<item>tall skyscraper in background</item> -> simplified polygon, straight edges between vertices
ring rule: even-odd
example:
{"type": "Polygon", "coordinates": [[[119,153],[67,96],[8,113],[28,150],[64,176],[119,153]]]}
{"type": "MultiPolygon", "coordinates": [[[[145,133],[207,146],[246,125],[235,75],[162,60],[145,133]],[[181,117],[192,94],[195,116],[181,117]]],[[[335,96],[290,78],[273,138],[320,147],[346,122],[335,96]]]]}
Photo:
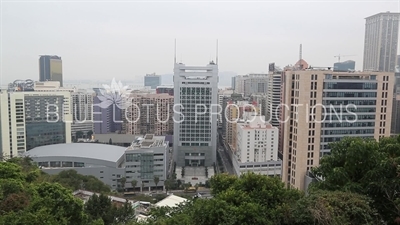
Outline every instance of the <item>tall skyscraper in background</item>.
{"type": "Polygon", "coordinates": [[[39,61],[39,81],[59,81],[62,88],[63,84],[62,63],[61,57],[54,55],[41,55],[39,61]]]}
{"type": "Polygon", "coordinates": [[[307,70],[288,70],[284,72],[283,104],[288,107],[282,107],[284,117],[280,119],[283,123],[283,166],[282,180],[291,186],[303,190],[307,188],[309,179],[309,171],[314,167],[318,166],[321,157],[330,153],[329,143],[339,141],[345,137],[353,137],[374,138],[378,140],[382,137],[390,136],[390,122],[392,111],[394,73],[384,72],[334,72],[330,70],[319,70],[309,69],[307,70]]]}
{"type": "Polygon", "coordinates": [[[211,61],[207,66],[189,66],[179,63],[175,63],[174,72],[174,145],[174,160],[179,167],[186,166],[212,166],[216,161],[217,136],[218,88],[218,65],[211,61]]]}
{"type": "Polygon", "coordinates": [[[394,13],[387,12],[383,13],[380,13],[366,18],[365,34],[364,51],[364,57],[363,70],[367,71],[394,72],[396,64],[396,60],[398,44],[398,35],[399,27],[400,13],[394,13]]]}
{"type": "Polygon", "coordinates": [[[161,77],[160,75],[156,75],[155,73],[151,74],[146,74],[146,76],[144,78],[144,86],[147,87],[151,87],[151,89],[156,89],[158,85],[159,87],[161,84],[161,77]]]}

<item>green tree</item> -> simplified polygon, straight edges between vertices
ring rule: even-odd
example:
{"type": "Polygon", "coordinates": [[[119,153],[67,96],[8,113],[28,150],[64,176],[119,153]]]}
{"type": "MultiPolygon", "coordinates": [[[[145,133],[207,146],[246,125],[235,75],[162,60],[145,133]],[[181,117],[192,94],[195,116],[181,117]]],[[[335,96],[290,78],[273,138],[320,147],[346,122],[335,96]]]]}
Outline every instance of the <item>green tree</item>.
{"type": "Polygon", "coordinates": [[[158,176],[154,176],[153,180],[156,186],[156,190],[157,190],[159,181],[160,181],[158,176]]]}
{"type": "Polygon", "coordinates": [[[320,182],[312,183],[311,190],[316,189],[348,191],[368,196],[372,199],[374,208],[377,209],[382,218],[386,220],[388,224],[396,224],[396,221],[400,221],[400,196],[398,192],[400,189],[400,136],[392,138],[382,138],[379,143],[373,139],[350,138],[346,138],[339,142],[331,144],[331,154],[322,158],[320,162],[320,166],[314,169],[314,173],[318,176],[323,178],[320,182]]]}
{"type": "Polygon", "coordinates": [[[123,177],[119,179],[121,187],[123,192],[125,191],[126,179],[126,177],[123,177]]]}
{"type": "Polygon", "coordinates": [[[288,224],[312,224],[327,225],[331,224],[335,225],[348,224],[350,225],[355,224],[365,224],[374,225],[383,224],[381,219],[377,215],[376,210],[370,207],[371,202],[369,198],[355,193],[335,191],[334,192],[326,191],[318,191],[310,193],[310,195],[298,201],[294,207],[290,210],[289,217],[286,217],[288,224]]]}
{"type": "Polygon", "coordinates": [[[233,175],[225,174],[220,174],[222,175],[217,175],[212,177],[210,180],[210,184],[212,188],[211,194],[216,195],[223,191],[227,190],[229,188],[237,181],[237,177],[233,175]]]}
{"type": "Polygon", "coordinates": [[[134,179],[131,181],[131,183],[133,190],[134,192],[137,185],[138,181],[134,179]]]}
{"type": "Polygon", "coordinates": [[[26,175],[22,172],[22,167],[16,164],[7,162],[0,162],[0,179],[5,179],[3,180],[9,179],[22,180],[20,181],[25,180],[26,175]]]}
{"type": "Polygon", "coordinates": [[[104,193],[108,193],[110,192],[110,188],[101,181],[95,177],[90,175],[91,176],[87,176],[79,174],[78,174],[76,170],[65,170],[55,175],[51,176],[49,180],[52,182],[57,182],[66,187],[72,190],[84,189],[90,191],[104,193]]]}
{"type": "Polygon", "coordinates": [[[166,194],[170,189],[171,191],[174,184],[174,181],[170,178],[165,181],[165,184],[166,194]]]}
{"type": "Polygon", "coordinates": [[[115,214],[117,210],[117,209],[112,203],[111,199],[107,196],[102,194],[99,195],[93,194],[86,203],[85,206],[85,211],[91,220],[94,221],[101,219],[104,223],[104,225],[110,225],[114,223],[115,221],[115,214]]]}

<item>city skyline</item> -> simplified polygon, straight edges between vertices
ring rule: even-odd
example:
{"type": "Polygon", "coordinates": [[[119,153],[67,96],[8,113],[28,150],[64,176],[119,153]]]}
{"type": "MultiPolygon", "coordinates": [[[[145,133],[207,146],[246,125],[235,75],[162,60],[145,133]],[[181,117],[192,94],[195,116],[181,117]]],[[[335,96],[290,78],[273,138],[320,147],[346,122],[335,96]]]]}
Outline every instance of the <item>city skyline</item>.
{"type": "Polygon", "coordinates": [[[307,6],[298,2],[266,3],[237,3],[231,4],[213,3],[211,8],[208,3],[181,2],[178,4],[173,2],[148,5],[144,3],[116,3],[110,4],[103,2],[95,5],[91,3],[45,2],[40,3],[2,2],[2,49],[0,86],[17,79],[38,78],[38,56],[44,54],[54,54],[63,57],[63,72],[65,80],[80,79],[105,79],[115,76],[119,79],[129,79],[136,80],[148,73],[165,74],[173,74],[174,39],[177,39],[177,60],[189,65],[202,65],[215,59],[216,40],[219,39],[219,71],[230,71],[240,74],[268,72],[268,62],[274,62],[281,67],[298,61],[298,46],[303,43],[303,58],[313,66],[332,66],[337,60],[334,56],[339,54],[356,56],[344,58],[342,60],[355,60],[357,71],[362,68],[365,18],[378,13],[387,11],[396,12],[400,11],[398,1],[388,1],[384,3],[366,3],[346,2],[347,8],[338,3],[324,1],[307,6]],[[296,25],[299,10],[302,11],[300,25],[296,25]],[[142,15],[150,9],[155,16],[142,15]],[[287,16],[281,16],[281,7],[287,16]],[[354,11],[354,6],[360,10],[354,11]]]}

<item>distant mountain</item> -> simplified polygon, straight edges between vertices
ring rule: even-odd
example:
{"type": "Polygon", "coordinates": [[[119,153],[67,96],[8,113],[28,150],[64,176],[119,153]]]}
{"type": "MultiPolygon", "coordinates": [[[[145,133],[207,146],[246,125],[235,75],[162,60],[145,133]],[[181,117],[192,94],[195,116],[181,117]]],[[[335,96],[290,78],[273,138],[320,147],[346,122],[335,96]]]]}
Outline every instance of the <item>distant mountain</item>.
{"type": "MultiPolygon", "coordinates": [[[[231,78],[237,75],[237,73],[228,71],[223,71],[225,72],[219,72],[219,82],[218,86],[231,86],[231,78]]],[[[173,74],[163,74],[161,79],[162,81],[162,85],[172,85],[173,83],[173,74]]]]}

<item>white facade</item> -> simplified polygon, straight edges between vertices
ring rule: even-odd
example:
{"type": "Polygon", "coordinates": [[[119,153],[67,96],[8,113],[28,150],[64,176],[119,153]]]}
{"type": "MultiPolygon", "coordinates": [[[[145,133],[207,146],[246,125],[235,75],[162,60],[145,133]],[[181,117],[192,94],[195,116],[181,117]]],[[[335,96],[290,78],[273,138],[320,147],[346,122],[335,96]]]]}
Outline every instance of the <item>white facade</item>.
{"type": "Polygon", "coordinates": [[[1,125],[1,140],[0,151],[4,157],[14,157],[22,154],[34,147],[41,145],[54,144],[58,142],[57,138],[60,138],[59,142],[66,143],[71,143],[71,123],[67,122],[72,120],[71,96],[69,92],[38,92],[34,91],[24,92],[8,92],[4,91],[0,93],[0,101],[1,107],[0,111],[1,125]]]}
{"type": "Polygon", "coordinates": [[[251,116],[246,119],[236,124],[237,136],[237,146],[235,155],[233,157],[233,163],[236,174],[239,175],[248,171],[259,173],[264,175],[279,176],[281,175],[281,161],[278,160],[278,143],[279,131],[277,127],[274,127],[270,124],[264,121],[263,116],[251,116]]]}
{"type": "Polygon", "coordinates": [[[212,62],[206,66],[187,66],[183,64],[175,64],[174,73],[174,151],[174,160],[178,166],[212,166],[216,161],[217,136],[218,92],[218,66],[212,62]]]}
{"type": "Polygon", "coordinates": [[[243,75],[239,75],[235,77],[235,93],[244,93],[245,91],[245,80],[249,78],[249,76],[247,75],[241,76],[243,75]]]}

